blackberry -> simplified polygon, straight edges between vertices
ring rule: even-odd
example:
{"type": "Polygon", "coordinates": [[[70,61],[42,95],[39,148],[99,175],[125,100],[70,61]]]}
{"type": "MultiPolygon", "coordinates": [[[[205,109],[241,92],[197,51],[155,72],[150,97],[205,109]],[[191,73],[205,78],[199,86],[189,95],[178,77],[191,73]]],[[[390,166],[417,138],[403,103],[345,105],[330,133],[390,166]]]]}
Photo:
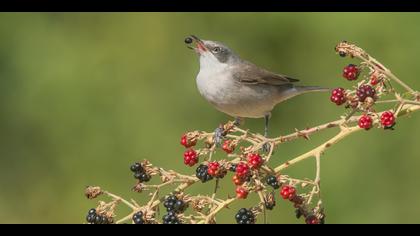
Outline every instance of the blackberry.
{"type": "Polygon", "coordinates": [[[181,224],[181,223],[175,212],[171,211],[170,211],[162,217],[163,223],[164,224],[181,224]]]}
{"type": "Polygon", "coordinates": [[[184,42],[187,44],[191,44],[193,41],[194,40],[190,37],[186,37],[188,38],[185,38],[184,42]]]}
{"type": "Polygon", "coordinates": [[[276,176],[271,175],[271,176],[268,177],[266,183],[272,187],[273,189],[277,189],[281,187],[280,186],[276,176]]]}
{"type": "Polygon", "coordinates": [[[96,210],[97,209],[93,208],[89,210],[88,215],[92,215],[96,214],[96,210]]]}
{"type": "Polygon", "coordinates": [[[140,211],[136,213],[132,216],[132,219],[135,225],[136,224],[145,224],[145,222],[143,218],[143,212],[140,211]]]}
{"type": "Polygon", "coordinates": [[[133,172],[144,172],[144,170],[140,163],[133,163],[135,164],[131,165],[130,170],[133,172]]]}
{"type": "Polygon", "coordinates": [[[198,168],[196,170],[196,177],[201,180],[202,183],[204,183],[213,179],[213,177],[212,176],[208,174],[208,166],[206,165],[200,164],[198,168]]]}
{"type": "Polygon", "coordinates": [[[254,224],[255,222],[255,217],[251,210],[249,210],[245,208],[241,208],[237,213],[235,216],[236,222],[239,224],[254,224]]]}
{"type": "Polygon", "coordinates": [[[130,168],[131,171],[134,172],[134,178],[139,180],[139,182],[146,182],[150,181],[151,177],[150,175],[146,173],[145,169],[143,167],[140,163],[134,163],[130,168]]]}
{"type": "Polygon", "coordinates": [[[361,85],[357,90],[356,94],[359,99],[360,102],[363,102],[369,97],[375,100],[375,98],[376,90],[369,85],[361,85]]]}
{"type": "Polygon", "coordinates": [[[86,217],[86,221],[89,223],[93,223],[95,222],[96,214],[96,209],[92,208],[93,209],[90,209],[87,216],[86,217]]]}
{"type": "Polygon", "coordinates": [[[93,218],[93,222],[91,223],[96,224],[108,224],[112,223],[112,220],[107,218],[106,216],[102,215],[101,215],[95,214],[97,215],[93,218]]]}
{"type": "Polygon", "coordinates": [[[164,206],[168,212],[182,213],[187,208],[187,204],[173,195],[172,195],[168,197],[167,197],[164,203],[164,206]]]}
{"type": "Polygon", "coordinates": [[[106,220],[106,218],[104,216],[100,215],[96,215],[95,219],[94,220],[94,224],[104,224],[106,220]]]}
{"type": "Polygon", "coordinates": [[[140,181],[142,182],[146,182],[150,181],[151,177],[151,176],[146,173],[142,173],[139,178],[140,181]]]}
{"type": "Polygon", "coordinates": [[[91,209],[90,209],[87,216],[86,217],[86,221],[91,224],[109,224],[113,223],[113,220],[109,218],[104,215],[99,214],[95,211],[97,210],[93,208],[91,209]]]}

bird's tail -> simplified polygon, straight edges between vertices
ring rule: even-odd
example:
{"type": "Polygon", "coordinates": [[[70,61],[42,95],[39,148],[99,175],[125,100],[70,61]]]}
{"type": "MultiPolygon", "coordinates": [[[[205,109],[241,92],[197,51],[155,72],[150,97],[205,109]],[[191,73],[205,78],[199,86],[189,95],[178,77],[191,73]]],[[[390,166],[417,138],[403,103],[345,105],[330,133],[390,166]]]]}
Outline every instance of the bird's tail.
{"type": "Polygon", "coordinates": [[[317,86],[295,86],[295,90],[296,88],[301,94],[305,93],[314,92],[328,92],[332,90],[328,88],[325,88],[317,86]]]}

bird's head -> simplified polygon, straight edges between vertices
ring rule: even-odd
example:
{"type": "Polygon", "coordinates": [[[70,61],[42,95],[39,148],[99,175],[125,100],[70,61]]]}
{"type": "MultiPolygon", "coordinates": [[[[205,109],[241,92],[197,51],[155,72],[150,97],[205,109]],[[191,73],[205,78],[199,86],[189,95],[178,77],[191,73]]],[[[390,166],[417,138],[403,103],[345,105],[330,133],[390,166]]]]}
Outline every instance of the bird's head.
{"type": "Polygon", "coordinates": [[[186,43],[188,48],[192,49],[200,56],[200,60],[205,60],[212,63],[219,63],[228,64],[233,63],[239,60],[239,57],[229,48],[223,44],[219,42],[207,40],[200,39],[196,36],[192,35],[185,39],[185,43],[186,43]]]}

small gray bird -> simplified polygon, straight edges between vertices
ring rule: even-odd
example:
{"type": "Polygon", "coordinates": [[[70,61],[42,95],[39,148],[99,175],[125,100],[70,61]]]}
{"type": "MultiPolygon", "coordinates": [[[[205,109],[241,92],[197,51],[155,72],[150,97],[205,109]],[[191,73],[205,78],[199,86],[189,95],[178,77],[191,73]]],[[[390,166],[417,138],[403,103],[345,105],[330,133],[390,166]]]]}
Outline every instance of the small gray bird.
{"type": "MultiPolygon", "coordinates": [[[[310,92],[329,91],[328,89],[312,86],[297,86],[293,83],[300,81],[284,75],[274,73],[259,67],[247,61],[242,59],[229,48],[222,43],[208,40],[203,40],[193,35],[185,39],[185,43],[199,55],[200,70],[196,78],[197,87],[201,95],[218,110],[236,118],[235,124],[238,125],[243,118],[265,118],[265,136],[268,137],[268,125],[271,112],[276,105],[288,99],[298,95],[310,92]]],[[[215,132],[215,137],[216,143],[221,143],[223,129],[219,128],[215,132]]],[[[265,145],[264,149],[269,148],[265,145]]]]}

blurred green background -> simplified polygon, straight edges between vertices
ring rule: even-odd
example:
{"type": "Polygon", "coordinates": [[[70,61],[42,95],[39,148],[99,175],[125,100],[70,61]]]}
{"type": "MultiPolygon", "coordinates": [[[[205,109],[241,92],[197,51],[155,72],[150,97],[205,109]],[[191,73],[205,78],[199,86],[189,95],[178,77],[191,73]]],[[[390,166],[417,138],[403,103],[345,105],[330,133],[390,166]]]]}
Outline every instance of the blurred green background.
{"type": "MultiPolygon", "coordinates": [[[[355,42],[393,70],[399,77],[415,88],[420,89],[418,56],[420,52],[420,14],[376,13],[76,13],[1,13],[0,21],[0,223],[83,223],[88,210],[98,202],[85,199],[83,192],[85,185],[97,185],[128,198],[144,201],[146,197],[129,191],[135,182],[128,168],[135,161],[145,158],[160,166],[192,174],[195,168],[186,168],[182,163],[183,148],[178,144],[182,132],[196,129],[210,131],[230,118],[212,108],[198,93],[195,83],[198,66],[197,56],[185,47],[183,40],[189,34],[224,42],[243,57],[269,69],[301,79],[304,84],[333,87],[342,86],[349,88],[353,85],[341,78],[342,68],[353,60],[339,58],[332,49],[341,39],[355,42]]],[[[401,120],[393,132],[375,129],[368,132],[359,132],[331,149],[322,159],[322,188],[328,223],[420,223],[420,157],[418,135],[420,131],[420,114],[415,114],[410,118],[401,120]]],[[[301,96],[280,105],[273,112],[271,135],[276,136],[335,119],[345,112],[342,107],[337,107],[329,101],[329,95],[320,93],[301,96]]],[[[326,131],[309,141],[301,140],[281,146],[274,157],[273,165],[307,151],[332,135],[334,131],[326,131]]],[[[303,223],[295,219],[292,205],[280,200],[274,211],[268,213],[270,223],[303,223]]],[[[218,217],[219,222],[234,223],[233,215],[239,208],[252,206],[256,199],[252,197],[233,205],[218,217]]],[[[287,171],[297,177],[314,177],[314,160],[309,160],[287,171]]],[[[263,120],[247,120],[245,127],[257,132],[263,132],[263,120]]],[[[191,193],[212,192],[213,184],[204,184],[191,189],[191,193]]],[[[227,179],[223,181],[222,197],[233,193],[232,183],[227,179]]]]}

